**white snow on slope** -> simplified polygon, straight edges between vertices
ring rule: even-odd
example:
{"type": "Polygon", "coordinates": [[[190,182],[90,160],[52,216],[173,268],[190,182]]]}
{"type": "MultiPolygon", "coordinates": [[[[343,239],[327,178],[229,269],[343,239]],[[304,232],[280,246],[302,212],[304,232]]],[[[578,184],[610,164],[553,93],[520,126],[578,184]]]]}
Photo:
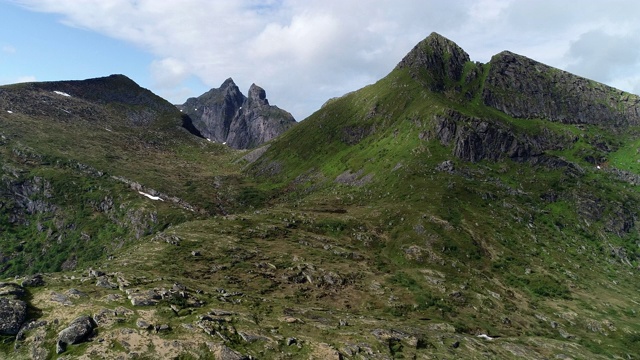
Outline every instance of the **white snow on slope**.
{"type": "Polygon", "coordinates": [[[482,338],[488,340],[493,340],[494,338],[489,336],[485,334],[479,334],[481,335],[477,335],[477,337],[482,338]]]}
{"type": "Polygon", "coordinates": [[[13,111],[7,110],[7,113],[12,114],[13,114],[13,111]]]}
{"type": "Polygon", "coordinates": [[[72,96],[67,93],[59,91],[52,91],[55,93],[63,96],[70,97],[72,96]]]}
{"type": "Polygon", "coordinates": [[[138,190],[139,194],[143,195],[152,200],[157,200],[164,201],[163,199],[157,196],[154,196],[144,192],[138,190]]]}

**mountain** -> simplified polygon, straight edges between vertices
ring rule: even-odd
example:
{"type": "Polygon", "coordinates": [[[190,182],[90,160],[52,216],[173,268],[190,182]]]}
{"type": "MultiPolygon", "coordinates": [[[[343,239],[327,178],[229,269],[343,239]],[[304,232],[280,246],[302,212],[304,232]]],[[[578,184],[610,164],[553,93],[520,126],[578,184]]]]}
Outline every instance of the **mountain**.
{"type": "MultiPolygon", "coordinates": [[[[389,359],[393,358],[518,359],[572,358],[583,359],[635,358],[640,351],[638,291],[640,183],[638,97],[505,51],[486,64],[474,62],[459,46],[435,32],[410,51],[387,76],[370,85],[330,101],[304,121],[252,151],[239,151],[201,137],[197,120],[121,77],[85,81],[22,84],[0,87],[0,249],[3,279],[0,285],[0,350],[7,358],[140,358],[389,359]],[[197,132],[185,129],[190,118],[197,132]]],[[[206,110],[234,122],[234,107],[266,108],[265,92],[253,87],[245,100],[230,81],[204,95],[217,104],[206,110]]]]}
{"type": "Polygon", "coordinates": [[[255,147],[272,139],[284,132],[295,124],[295,119],[287,112],[269,104],[264,90],[253,83],[246,98],[230,77],[219,88],[215,88],[196,98],[190,98],[179,108],[193,120],[193,124],[204,137],[213,141],[224,143],[233,148],[244,149],[255,147]]]}

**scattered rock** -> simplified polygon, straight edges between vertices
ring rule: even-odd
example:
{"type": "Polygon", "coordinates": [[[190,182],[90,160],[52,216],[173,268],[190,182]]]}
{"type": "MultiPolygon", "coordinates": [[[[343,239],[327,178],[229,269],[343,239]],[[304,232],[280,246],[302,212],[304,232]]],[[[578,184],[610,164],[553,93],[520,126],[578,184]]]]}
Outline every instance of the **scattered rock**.
{"type": "Polygon", "coordinates": [[[84,297],[88,296],[86,294],[74,288],[70,288],[72,289],[67,290],[66,294],[70,297],[77,298],[84,297]]]}
{"type": "Polygon", "coordinates": [[[42,274],[36,274],[34,275],[28,276],[22,281],[21,285],[24,287],[35,287],[44,286],[45,284],[42,274]]]}
{"type": "Polygon", "coordinates": [[[5,298],[0,298],[0,335],[17,335],[26,318],[27,310],[27,305],[24,301],[15,299],[5,298]]]}
{"type": "Polygon", "coordinates": [[[290,337],[286,339],[286,345],[289,346],[293,345],[297,343],[297,339],[293,337],[290,337]]]}
{"type": "Polygon", "coordinates": [[[66,295],[55,292],[53,292],[52,291],[50,300],[54,302],[57,302],[61,304],[66,306],[70,306],[74,304],[70,301],[70,300],[66,295]]]}
{"type": "Polygon", "coordinates": [[[142,319],[137,319],[136,322],[136,326],[139,328],[146,329],[150,329],[152,325],[146,321],[142,319]]]}
{"type": "Polygon", "coordinates": [[[222,344],[212,343],[206,343],[212,353],[215,359],[220,360],[249,360],[250,358],[222,344]]]}
{"type": "Polygon", "coordinates": [[[97,326],[96,325],[90,316],[80,316],[71,322],[68,327],[59,332],[56,347],[57,354],[63,353],[68,345],[77,344],[85,341],[93,333],[93,329],[97,326]]]}
{"type": "Polygon", "coordinates": [[[157,305],[158,301],[162,298],[160,294],[154,290],[148,290],[144,291],[127,291],[129,300],[133,306],[153,306],[157,305]]]}
{"type": "Polygon", "coordinates": [[[451,160],[447,160],[441,163],[436,167],[436,171],[451,173],[453,173],[453,172],[455,168],[454,164],[451,160]]]}
{"type": "Polygon", "coordinates": [[[98,277],[95,285],[98,287],[100,287],[108,289],[114,289],[118,288],[118,285],[111,282],[109,281],[108,277],[103,275],[98,277]]]}
{"type": "Polygon", "coordinates": [[[168,324],[160,324],[155,326],[155,331],[159,333],[162,332],[168,332],[172,329],[171,328],[168,324]]]}
{"type": "Polygon", "coordinates": [[[92,277],[101,277],[106,275],[104,271],[90,269],[89,272],[89,276],[92,277]]]}
{"type": "Polygon", "coordinates": [[[259,335],[238,331],[238,335],[242,338],[242,340],[248,343],[252,343],[258,341],[266,341],[270,340],[269,338],[259,335]]]}
{"type": "Polygon", "coordinates": [[[280,319],[281,321],[292,324],[293,323],[304,323],[304,321],[298,318],[288,316],[280,319]]]}
{"type": "Polygon", "coordinates": [[[35,321],[33,320],[29,322],[24,324],[20,329],[17,335],[16,336],[16,340],[21,341],[25,339],[25,333],[32,330],[37,328],[46,326],[48,324],[47,321],[41,320],[43,321],[35,321]]]}

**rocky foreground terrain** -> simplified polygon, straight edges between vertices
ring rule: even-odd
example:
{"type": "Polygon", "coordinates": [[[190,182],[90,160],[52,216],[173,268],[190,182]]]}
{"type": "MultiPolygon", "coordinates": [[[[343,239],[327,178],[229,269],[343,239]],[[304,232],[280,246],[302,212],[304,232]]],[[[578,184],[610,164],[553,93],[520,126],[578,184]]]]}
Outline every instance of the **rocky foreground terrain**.
{"type": "Polygon", "coordinates": [[[435,33],[418,44],[386,77],[366,87],[329,101],[313,115],[287,130],[286,116],[279,136],[252,141],[251,128],[271,127],[269,114],[284,114],[268,105],[264,91],[253,85],[246,99],[231,81],[177,108],[121,75],[82,81],[18,84],[0,88],[0,351],[6,359],[398,359],[636,359],[640,353],[638,286],[640,183],[638,97],[504,51],[485,64],[475,62],[455,43],[435,33]],[[223,122],[207,123],[207,113],[223,122]],[[240,146],[226,146],[241,137],[240,146]]]}

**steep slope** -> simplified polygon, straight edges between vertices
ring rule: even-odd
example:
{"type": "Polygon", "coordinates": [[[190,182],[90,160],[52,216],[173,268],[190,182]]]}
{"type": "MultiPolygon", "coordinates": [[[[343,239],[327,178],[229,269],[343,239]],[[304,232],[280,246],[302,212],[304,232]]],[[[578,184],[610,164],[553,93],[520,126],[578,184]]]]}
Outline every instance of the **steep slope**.
{"type": "MultiPolygon", "coordinates": [[[[158,131],[150,125],[134,125],[113,106],[80,100],[70,112],[94,114],[86,117],[49,116],[70,99],[48,90],[27,95],[54,105],[45,115],[0,114],[2,181],[10,183],[13,204],[0,208],[0,225],[10,229],[10,247],[2,247],[3,259],[54,247],[64,250],[69,234],[76,234],[75,250],[110,239],[115,246],[99,248],[107,255],[69,270],[30,277],[12,267],[0,289],[1,331],[5,339],[0,345],[3,355],[44,359],[56,356],[86,358],[214,358],[349,359],[433,358],[463,359],[634,358],[640,351],[638,312],[638,234],[640,130],[630,116],[620,121],[617,114],[633,114],[630,93],[606,102],[607,111],[588,113],[590,92],[545,82],[547,77],[498,71],[500,65],[473,63],[458,45],[434,33],[410,52],[388,76],[369,86],[329,102],[309,118],[254,152],[237,151],[190,135],[179,126],[179,117],[167,117],[158,131]],[[131,226],[114,227],[123,233],[99,234],[127,216],[131,208],[152,223],[135,239],[131,226]],[[532,91],[532,98],[501,96],[514,83],[532,91]],[[517,115],[514,109],[529,100],[532,111],[551,118],[517,115]],[[555,97],[580,100],[559,108],[545,107],[555,97]],[[586,121],[568,121],[569,108],[592,116],[586,121]],[[190,210],[169,200],[175,195],[194,207],[190,210]],[[50,215],[78,208],[77,216],[50,215]],[[485,90],[498,101],[485,104],[485,90]],[[138,190],[166,200],[152,200],[138,190]],[[128,184],[117,179],[124,177],[137,182],[128,184]],[[111,133],[99,120],[102,113],[111,133]],[[539,95],[543,105],[535,110],[539,95]]],[[[53,258],[46,250],[21,262],[30,266],[53,258]]],[[[267,105],[258,87],[249,95],[260,109],[267,105]]],[[[587,81],[562,72],[566,85],[587,81]]],[[[536,65],[550,74],[560,71],[536,65]]]]}
{"type": "MultiPolygon", "coordinates": [[[[333,221],[343,224],[343,241],[352,245],[362,229],[375,228],[376,240],[358,249],[375,248],[378,255],[369,267],[388,284],[402,284],[408,292],[385,305],[406,319],[427,318],[452,324],[458,334],[501,336],[500,345],[490,346],[492,356],[538,358],[552,356],[603,357],[626,356],[638,350],[638,329],[631,309],[636,309],[632,294],[637,293],[638,225],[637,154],[632,152],[639,143],[637,97],[506,52],[494,57],[489,64],[473,63],[457,45],[434,33],[414,48],[387,77],[372,85],[329,102],[322,109],[272,143],[250,169],[255,176],[280,185],[282,198],[296,203],[296,208],[331,212],[333,221]],[[554,346],[535,345],[540,340],[573,346],[580,354],[568,355],[554,346]],[[497,349],[511,348],[510,356],[497,349]],[[440,302],[425,301],[434,295],[440,302]]],[[[404,320],[415,331],[429,332],[430,326],[404,320]]],[[[489,356],[471,352],[457,352],[455,357],[489,356]]]]}
{"type": "Polygon", "coordinates": [[[232,148],[243,149],[255,147],[281,134],[295,124],[294,118],[287,112],[269,104],[264,90],[253,83],[246,98],[230,77],[218,89],[214,88],[197,98],[190,98],[182,105],[177,107],[193,120],[194,125],[204,137],[216,142],[224,143],[232,148]]]}

